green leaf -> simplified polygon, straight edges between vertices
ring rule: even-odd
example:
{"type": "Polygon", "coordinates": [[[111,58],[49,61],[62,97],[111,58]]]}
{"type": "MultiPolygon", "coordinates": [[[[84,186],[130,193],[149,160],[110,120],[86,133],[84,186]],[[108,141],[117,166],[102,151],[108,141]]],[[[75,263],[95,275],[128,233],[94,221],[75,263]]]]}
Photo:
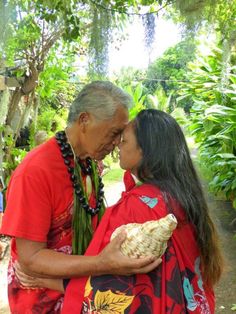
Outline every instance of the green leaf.
{"type": "MultiPolygon", "coordinates": [[[[232,311],[236,311],[236,304],[232,304],[231,309],[232,311]]],[[[236,208],[236,207],[235,206],[235,208],[236,208]]]]}
{"type": "Polygon", "coordinates": [[[236,159],[236,156],[234,154],[228,153],[224,153],[223,154],[219,154],[215,155],[217,156],[224,159],[236,159]]]}
{"type": "Polygon", "coordinates": [[[212,121],[208,120],[204,120],[203,123],[204,129],[208,132],[212,131],[212,130],[214,127],[214,123],[212,121]]]}

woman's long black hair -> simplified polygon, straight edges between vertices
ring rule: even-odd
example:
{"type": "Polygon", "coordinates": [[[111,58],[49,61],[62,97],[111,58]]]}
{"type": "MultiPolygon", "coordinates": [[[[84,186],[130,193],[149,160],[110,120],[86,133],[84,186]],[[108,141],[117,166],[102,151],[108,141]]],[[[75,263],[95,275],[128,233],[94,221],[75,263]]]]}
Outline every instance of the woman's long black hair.
{"type": "Polygon", "coordinates": [[[180,127],[173,117],[163,111],[152,109],[148,109],[140,112],[133,122],[138,145],[142,150],[143,157],[140,165],[138,169],[138,178],[143,182],[148,182],[157,185],[164,195],[167,202],[167,206],[171,208],[171,200],[177,201],[185,211],[188,220],[195,226],[197,240],[200,250],[202,265],[203,278],[206,283],[211,286],[218,281],[222,272],[222,257],[219,248],[218,241],[218,237],[212,221],[209,215],[208,207],[196,172],[191,159],[184,135],[180,127]]]}

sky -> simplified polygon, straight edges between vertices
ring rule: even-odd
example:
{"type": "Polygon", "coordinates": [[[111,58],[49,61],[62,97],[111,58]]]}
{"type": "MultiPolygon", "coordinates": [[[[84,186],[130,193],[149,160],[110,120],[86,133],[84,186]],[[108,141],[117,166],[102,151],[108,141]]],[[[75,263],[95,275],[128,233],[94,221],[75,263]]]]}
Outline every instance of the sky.
{"type": "MultiPolygon", "coordinates": [[[[131,24],[127,25],[127,29],[125,31],[128,35],[127,40],[118,43],[114,42],[110,45],[109,54],[109,77],[112,77],[112,73],[119,73],[120,68],[131,66],[138,69],[144,69],[148,67],[149,57],[147,51],[145,50],[144,35],[144,30],[141,19],[140,17],[136,17],[134,21],[131,24]],[[115,49],[115,46],[119,47],[119,50],[115,49]]],[[[181,33],[179,28],[170,20],[166,20],[159,16],[156,22],[155,33],[155,37],[152,52],[150,56],[150,61],[154,61],[155,59],[163,54],[165,50],[181,41],[181,33]]],[[[86,75],[87,71],[87,60],[83,55],[81,59],[80,57],[75,64],[75,66],[79,75],[86,75]]]]}
{"type": "MultiPolygon", "coordinates": [[[[129,36],[127,40],[122,43],[119,50],[114,49],[115,44],[114,43],[110,49],[110,54],[109,58],[110,60],[109,73],[116,72],[123,66],[132,66],[136,68],[147,68],[148,64],[148,54],[145,50],[144,37],[144,30],[142,25],[141,18],[137,17],[133,23],[128,26],[128,30],[129,36]]],[[[176,25],[172,21],[159,18],[156,22],[155,34],[156,33],[152,52],[150,56],[151,61],[154,61],[157,57],[161,56],[166,49],[177,44],[181,40],[181,36],[180,31],[176,25]]]]}

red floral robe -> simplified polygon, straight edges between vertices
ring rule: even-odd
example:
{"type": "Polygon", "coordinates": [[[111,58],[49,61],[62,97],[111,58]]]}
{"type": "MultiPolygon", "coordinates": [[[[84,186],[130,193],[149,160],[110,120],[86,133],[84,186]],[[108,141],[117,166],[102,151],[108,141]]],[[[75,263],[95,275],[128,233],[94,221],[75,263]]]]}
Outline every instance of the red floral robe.
{"type": "MultiPolygon", "coordinates": [[[[114,276],[110,275],[86,277],[71,280],[66,290],[62,313],[103,314],[121,313],[128,314],[145,314],[158,313],[179,314],[183,313],[202,314],[214,313],[214,293],[203,284],[201,274],[199,251],[196,241],[194,228],[191,224],[187,223],[184,211],[176,204],[173,212],[178,220],[178,226],[168,243],[168,247],[162,258],[162,263],[158,268],[147,274],[127,276],[114,276]]],[[[133,223],[143,223],[149,220],[160,219],[169,213],[161,191],[156,187],[146,184],[135,186],[130,174],[126,173],[125,178],[126,190],[117,204],[108,208],[85,255],[97,255],[110,240],[111,233],[122,224],[133,223]]]]}

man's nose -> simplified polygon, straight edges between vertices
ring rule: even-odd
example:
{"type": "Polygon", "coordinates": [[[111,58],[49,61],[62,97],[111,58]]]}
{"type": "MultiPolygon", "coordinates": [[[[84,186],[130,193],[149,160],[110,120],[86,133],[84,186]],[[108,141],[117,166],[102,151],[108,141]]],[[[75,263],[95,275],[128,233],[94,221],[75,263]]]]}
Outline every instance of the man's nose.
{"type": "Polygon", "coordinates": [[[121,134],[120,134],[116,136],[112,143],[113,143],[114,146],[118,146],[120,144],[121,140],[121,134]]]}

